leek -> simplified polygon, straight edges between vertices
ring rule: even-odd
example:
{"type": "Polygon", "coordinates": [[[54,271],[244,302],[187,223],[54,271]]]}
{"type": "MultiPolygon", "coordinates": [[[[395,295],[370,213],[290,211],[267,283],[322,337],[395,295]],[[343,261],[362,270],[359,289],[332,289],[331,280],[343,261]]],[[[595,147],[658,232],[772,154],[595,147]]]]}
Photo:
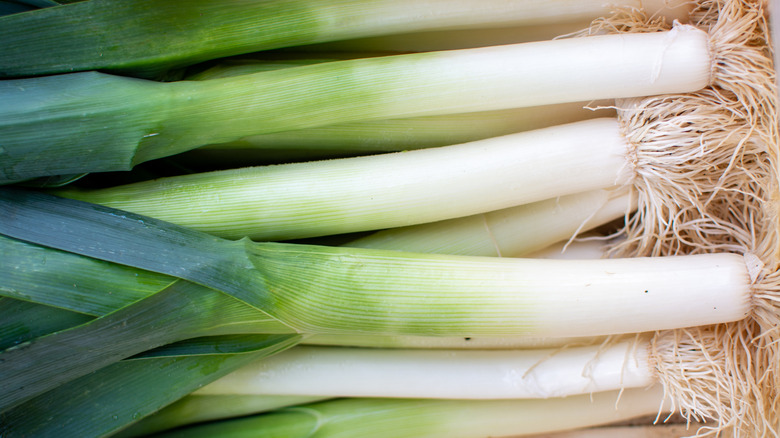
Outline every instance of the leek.
{"type": "MultiPolygon", "coordinates": [[[[226,56],[297,45],[367,36],[409,32],[419,30],[520,26],[573,20],[590,21],[608,12],[610,7],[599,0],[558,0],[553,3],[523,0],[495,2],[487,6],[484,2],[469,0],[448,1],[348,0],[279,0],[260,2],[232,2],[215,4],[204,0],[190,1],[184,9],[177,1],[139,0],[116,2],[108,0],[94,0],[5,17],[0,22],[0,37],[6,48],[0,58],[0,77],[16,77],[90,70],[118,70],[141,76],[156,76],[168,69],[226,56]],[[153,28],[155,37],[149,40],[153,28]]],[[[683,2],[676,2],[668,8],[664,1],[649,6],[670,14],[685,15],[688,11],[683,2]]],[[[643,2],[630,0],[623,3],[638,8],[643,2]]]]}
{"type": "Polygon", "coordinates": [[[140,420],[118,434],[115,438],[126,437],[148,436],[152,433],[192,424],[228,418],[243,417],[257,414],[285,407],[310,403],[323,400],[323,397],[303,396],[244,396],[233,394],[224,396],[189,395],[181,399],[153,414],[140,420]]]}
{"type": "MultiPolygon", "coordinates": [[[[183,158],[188,163],[213,163],[216,159],[224,167],[244,167],[253,161],[266,162],[270,159],[282,162],[316,158],[409,150],[450,145],[592,118],[610,116],[614,112],[605,107],[610,102],[603,101],[587,104],[582,102],[472,113],[360,122],[245,137],[237,141],[205,146],[186,153],[183,158]]],[[[266,55],[259,57],[227,59],[205,69],[188,75],[186,80],[209,80],[331,61],[379,56],[363,53],[287,54],[266,55]]]]}
{"type": "MultiPolygon", "coordinates": [[[[284,49],[285,52],[349,52],[372,51],[405,52],[422,52],[460,49],[548,40],[576,34],[591,25],[592,19],[587,20],[559,22],[535,25],[495,28],[446,30],[414,32],[399,34],[345,40],[333,42],[291,47],[284,49]]],[[[681,22],[687,22],[686,16],[681,22]]],[[[668,17],[673,14],[663,14],[668,17]]]]}
{"type": "Polygon", "coordinates": [[[519,257],[549,248],[552,242],[565,241],[577,235],[579,231],[590,229],[628,215],[635,207],[635,201],[626,190],[613,193],[602,190],[576,194],[478,215],[419,225],[385,230],[348,242],[344,246],[367,248],[393,249],[414,252],[490,256],[519,257]]]}
{"type": "MultiPolygon", "coordinates": [[[[628,184],[635,175],[632,162],[637,161],[615,118],[602,118],[457,145],[398,153],[324,161],[238,169],[174,177],[93,191],[61,190],[58,194],[141,214],[231,239],[247,236],[256,240],[284,240],[397,227],[462,217],[591,190],[618,187],[628,184]]],[[[652,159],[634,167],[652,167],[652,159]]]]}
{"type": "Polygon", "coordinates": [[[495,111],[351,123],[245,137],[237,141],[205,146],[179,155],[175,158],[199,169],[216,170],[215,164],[223,168],[234,167],[244,167],[256,164],[280,163],[401,151],[452,145],[593,118],[613,116],[614,112],[602,109],[598,111],[586,109],[583,103],[573,103],[495,111]]]}
{"type": "Polygon", "coordinates": [[[651,424],[639,423],[630,420],[629,425],[621,425],[621,424],[587,428],[586,429],[563,432],[558,432],[540,435],[534,435],[527,438],[653,438],[690,436],[694,433],[708,432],[707,423],[697,422],[690,422],[686,424],[682,424],[672,421],[668,424],[660,424],[657,420],[651,424]]]}
{"type": "Polygon", "coordinates": [[[584,336],[648,331],[739,320],[749,314],[755,301],[746,259],[736,254],[707,254],[677,257],[568,261],[473,257],[410,253],[396,251],[223,240],[157,220],[96,205],[29,192],[5,189],[0,198],[0,232],[6,235],[152,271],[173,275],[223,291],[304,333],[356,333],[433,335],[442,336],[527,334],[549,336],[584,336]],[[576,308],[559,306],[574,296],[580,296],[576,308]],[[548,278],[559,278],[558,272],[567,272],[569,281],[550,283],[548,278]],[[85,236],[101,235],[100,242],[85,242],[85,236]],[[600,317],[601,312],[622,316],[619,320],[600,317]]]}
{"type": "Polygon", "coordinates": [[[205,386],[194,393],[200,395],[307,395],[329,397],[381,397],[459,399],[526,399],[560,397],[629,388],[645,388],[656,382],[650,358],[651,343],[647,339],[638,341],[624,341],[592,346],[554,349],[486,351],[470,350],[445,350],[361,349],[356,348],[300,346],[266,359],[249,364],[205,386]]]}
{"type": "MultiPolygon", "coordinates": [[[[174,282],[173,278],[33,245],[0,236],[0,253],[3,259],[0,265],[1,295],[48,305],[41,308],[15,301],[6,308],[10,313],[0,319],[10,324],[9,330],[18,331],[21,327],[14,327],[21,322],[25,325],[24,335],[10,335],[10,343],[27,341],[32,333],[42,333],[43,328],[36,328],[36,321],[53,322],[53,318],[83,322],[90,316],[102,316],[162,290],[174,282]],[[40,312],[42,316],[25,318],[17,306],[21,306],[31,312],[40,312]],[[93,278],[101,278],[100,286],[93,282],[93,278]],[[70,311],[59,311],[49,306],[56,306],[70,311]]],[[[307,338],[308,343],[336,343],[341,345],[400,346],[411,348],[510,348],[560,345],[581,339],[562,338],[553,340],[527,337],[504,338],[462,337],[450,338],[432,337],[400,337],[384,338],[340,335],[335,338],[323,335],[307,338]]],[[[527,225],[534,222],[533,217],[544,222],[544,215],[536,215],[540,210],[532,205],[528,216],[519,215],[515,217],[527,225]]],[[[595,200],[606,200],[603,193],[593,193],[580,198],[577,204],[587,204],[595,200]]],[[[418,245],[416,249],[422,252],[436,252],[441,247],[433,246],[424,249],[418,245]]],[[[555,210],[549,213],[566,216],[566,210],[558,210],[560,203],[554,202],[555,210]]],[[[577,242],[567,248],[566,254],[570,254],[582,244],[577,242]]],[[[604,254],[603,250],[584,258],[601,258],[604,254]]],[[[558,256],[562,251],[557,247],[548,257],[558,256]]],[[[467,229],[457,231],[465,236],[469,235],[467,229]]],[[[479,227],[475,230],[480,236],[484,228],[479,227]]],[[[491,250],[493,239],[488,239],[492,244],[483,247],[491,250]]],[[[375,248],[381,247],[381,242],[373,244],[375,248]]],[[[579,221],[575,219],[572,225],[577,226],[579,221]]],[[[229,301],[219,305],[230,306],[229,301]]],[[[589,216],[587,209],[582,216],[589,216]]],[[[525,209],[517,209],[520,214],[525,209]]],[[[433,244],[435,240],[427,239],[433,244]]]]}
{"type": "Polygon", "coordinates": [[[161,83],[91,72],[2,81],[0,85],[0,134],[4,139],[1,152],[0,183],[51,175],[131,169],[137,163],[178,153],[207,144],[233,141],[247,136],[347,122],[504,109],[549,104],[700,90],[711,82],[712,61],[708,33],[689,26],[679,26],[669,32],[602,36],[453,51],[422,53],[325,63],[213,80],[161,83]]]}
{"type": "MultiPolygon", "coordinates": [[[[585,261],[504,259],[407,253],[395,251],[227,241],[159,221],[86,203],[5,188],[0,199],[0,233],[111,261],[173,275],[219,290],[261,311],[245,320],[263,332],[274,327],[301,333],[454,336],[501,336],[505,335],[582,336],[649,331],[740,320],[773,297],[771,284],[758,300],[744,259],[731,253],[659,258],[585,261]],[[568,281],[561,281],[559,272],[567,272],[568,281]],[[576,297],[576,305],[560,306],[576,297]],[[269,316],[279,323],[268,326],[269,316]],[[100,236],[99,242],[87,236],[100,236]]],[[[102,359],[87,367],[90,357],[66,351],[71,360],[46,362],[38,371],[63,370],[39,379],[39,372],[26,375],[28,359],[45,357],[47,342],[35,343],[26,351],[39,350],[42,355],[25,355],[23,350],[7,350],[0,368],[15,373],[0,396],[12,405],[57,382],[77,376],[134,351],[123,348],[139,345],[132,332],[109,335],[102,359]]],[[[96,321],[107,328],[128,321],[156,321],[162,308],[144,304],[177,296],[165,293],[153,296],[96,321]]],[[[58,338],[79,341],[79,327],[71,334],[65,332],[58,338]]],[[[171,334],[159,333],[151,338],[171,342],[171,334]]],[[[218,327],[228,322],[212,318],[207,324],[218,327]]],[[[193,327],[184,329],[186,336],[198,335],[193,327]]],[[[58,346],[56,334],[50,343],[58,346]]]]}
{"type": "Polygon", "coordinates": [[[608,423],[667,411],[668,407],[663,404],[660,392],[657,388],[646,390],[626,390],[621,393],[610,392],[581,396],[543,400],[468,400],[362,399],[348,399],[328,401],[284,409],[261,415],[182,429],[161,435],[165,437],[193,437],[218,436],[234,438],[256,436],[259,430],[268,436],[303,437],[404,437],[455,438],[520,435],[572,429],[608,423]]]}

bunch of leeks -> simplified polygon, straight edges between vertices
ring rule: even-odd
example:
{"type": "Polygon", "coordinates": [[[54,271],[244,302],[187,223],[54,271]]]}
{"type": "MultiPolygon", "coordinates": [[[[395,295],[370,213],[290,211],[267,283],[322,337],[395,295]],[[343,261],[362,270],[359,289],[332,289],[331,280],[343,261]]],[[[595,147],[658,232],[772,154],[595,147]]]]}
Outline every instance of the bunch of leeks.
{"type": "Polygon", "coordinates": [[[61,434],[68,436],[140,435],[188,424],[289,406],[257,417],[180,430],[184,436],[243,434],[342,436],[472,436],[538,433],[672,410],[750,435],[777,431],[773,395],[779,235],[775,229],[776,112],[761,1],[709,1],[673,12],[694,26],[615,15],[611,28],[636,32],[534,43],[382,56],[310,57],[300,63],[211,71],[193,63],[246,52],[389,33],[514,25],[538,12],[539,23],[595,18],[596,1],[541,5],[534,2],[416,2],[288,1],[173,4],[162,2],[93,0],[0,18],[0,36],[13,47],[0,55],[1,183],[51,184],[56,176],[122,170],[205,145],[217,153],[256,141],[275,146],[307,141],[345,156],[409,149],[416,151],[197,174],[102,189],[98,173],[47,195],[39,189],[0,189],[0,433],[6,436],[61,434]],[[624,258],[562,260],[521,258],[560,241],[571,250],[574,235],[611,222],[619,238],[610,251],[624,258]],[[559,114],[563,103],[616,98],[613,117],[588,120],[582,114],[546,116],[536,105],[559,114]],[[392,228],[333,246],[324,241],[274,242],[392,228]],[[151,44],[137,43],[159,25],[171,31],[151,44]],[[299,343],[374,346],[374,350],[303,346],[299,343]]]}

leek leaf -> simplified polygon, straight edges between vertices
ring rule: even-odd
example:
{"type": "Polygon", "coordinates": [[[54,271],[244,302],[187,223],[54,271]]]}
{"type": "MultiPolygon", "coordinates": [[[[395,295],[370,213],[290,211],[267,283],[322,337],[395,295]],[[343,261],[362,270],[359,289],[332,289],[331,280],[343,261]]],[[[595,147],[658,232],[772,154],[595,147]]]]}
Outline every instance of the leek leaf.
{"type": "Polygon", "coordinates": [[[119,362],[67,383],[0,414],[0,435],[5,437],[28,436],[49,436],[81,438],[87,436],[103,436],[121,429],[177,400],[198,388],[252,361],[275,354],[297,344],[301,337],[297,335],[270,335],[266,344],[259,350],[251,353],[167,358],[119,362]]]}
{"type": "Polygon", "coordinates": [[[13,298],[60,308],[92,316],[100,316],[119,309],[159,291],[176,281],[176,278],[164,275],[40,246],[4,236],[0,236],[0,296],[13,298]]]}
{"type": "Polygon", "coordinates": [[[323,400],[323,397],[280,396],[232,395],[189,395],[132,425],[118,434],[114,438],[122,438],[147,436],[152,433],[171,429],[185,425],[215,420],[253,415],[285,407],[310,403],[323,400]]]}
{"type": "Polygon", "coordinates": [[[184,281],[178,281],[162,291],[136,303],[77,327],[37,338],[0,352],[0,411],[53,388],[135,354],[173,342],[199,336],[219,334],[221,330],[233,333],[245,331],[257,333],[279,331],[277,324],[267,316],[236,301],[208,288],[184,281]]]}
{"type": "Polygon", "coordinates": [[[229,294],[259,309],[263,309],[270,298],[264,294],[265,285],[246,253],[247,241],[232,242],[147,217],[84,202],[68,200],[36,192],[7,188],[2,188],[0,195],[0,233],[23,240],[103,260],[170,275],[208,286],[229,294]]]}
{"type": "Polygon", "coordinates": [[[0,299],[0,351],[40,336],[82,324],[92,319],[91,316],[43,305],[5,297],[0,299]]]}
{"type": "Polygon", "coordinates": [[[188,339],[159,347],[136,355],[125,360],[129,360],[170,357],[227,354],[235,354],[253,351],[268,342],[268,334],[244,334],[242,335],[233,335],[207,336],[188,339]]]}

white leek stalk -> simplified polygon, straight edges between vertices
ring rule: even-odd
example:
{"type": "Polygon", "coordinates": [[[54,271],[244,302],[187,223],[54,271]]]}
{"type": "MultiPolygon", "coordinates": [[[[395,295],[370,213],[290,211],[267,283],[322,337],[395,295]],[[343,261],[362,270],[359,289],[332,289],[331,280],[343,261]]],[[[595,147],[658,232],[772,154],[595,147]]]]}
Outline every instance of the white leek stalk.
{"type": "Polygon", "coordinates": [[[606,257],[610,248],[614,245],[622,241],[621,235],[610,239],[606,239],[602,236],[591,234],[582,235],[582,240],[566,241],[562,241],[549,246],[543,249],[528,255],[527,258],[568,259],[572,260],[581,259],[597,259],[606,257]]]}
{"type": "MultiPolygon", "coordinates": [[[[484,46],[509,44],[553,39],[562,35],[570,35],[589,27],[593,20],[609,15],[617,9],[630,9],[641,10],[649,16],[655,18],[663,17],[669,24],[675,20],[686,23],[690,20],[691,3],[686,1],[653,0],[649,1],[614,1],[608,2],[567,0],[563,1],[526,1],[524,6],[535,11],[526,11],[526,20],[522,26],[514,25],[499,27],[505,18],[480,25],[479,29],[471,28],[420,31],[414,30],[396,34],[350,39],[289,48],[286,50],[321,51],[382,51],[411,52],[459,49],[484,46]]],[[[489,5],[491,9],[502,2],[484,2],[480,5],[489,5]]]]}
{"type": "Polygon", "coordinates": [[[368,248],[395,249],[404,251],[487,256],[519,257],[547,248],[553,243],[570,239],[578,233],[627,215],[635,209],[636,199],[625,190],[620,190],[616,193],[604,190],[595,190],[590,192],[580,193],[518,206],[512,208],[444,221],[386,230],[375,233],[347,243],[345,246],[368,248]]]}
{"type": "Polygon", "coordinates": [[[399,350],[301,346],[250,364],[207,385],[195,393],[203,395],[249,394],[260,395],[308,395],[330,397],[384,397],[464,399],[550,398],[629,388],[645,388],[656,382],[649,358],[651,344],[645,340],[639,342],[625,341],[604,345],[554,349],[486,351],[472,350],[399,350]]]}

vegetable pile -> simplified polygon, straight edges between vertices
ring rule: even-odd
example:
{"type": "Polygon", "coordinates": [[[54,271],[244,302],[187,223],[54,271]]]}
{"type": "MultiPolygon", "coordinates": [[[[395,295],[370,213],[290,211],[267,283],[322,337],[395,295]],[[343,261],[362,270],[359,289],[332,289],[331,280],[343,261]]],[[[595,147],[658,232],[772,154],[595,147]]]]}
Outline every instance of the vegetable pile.
{"type": "Polygon", "coordinates": [[[525,436],[642,419],[682,418],[692,435],[778,436],[780,428],[780,197],[777,92],[765,2],[754,0],[628,1],[605,8],[601,0],[510,1],[282,0],[249,1],[95,0],[68,2],[0,1],[0,6],[0,205],[0,436],[458,437],[525,436]]]}

